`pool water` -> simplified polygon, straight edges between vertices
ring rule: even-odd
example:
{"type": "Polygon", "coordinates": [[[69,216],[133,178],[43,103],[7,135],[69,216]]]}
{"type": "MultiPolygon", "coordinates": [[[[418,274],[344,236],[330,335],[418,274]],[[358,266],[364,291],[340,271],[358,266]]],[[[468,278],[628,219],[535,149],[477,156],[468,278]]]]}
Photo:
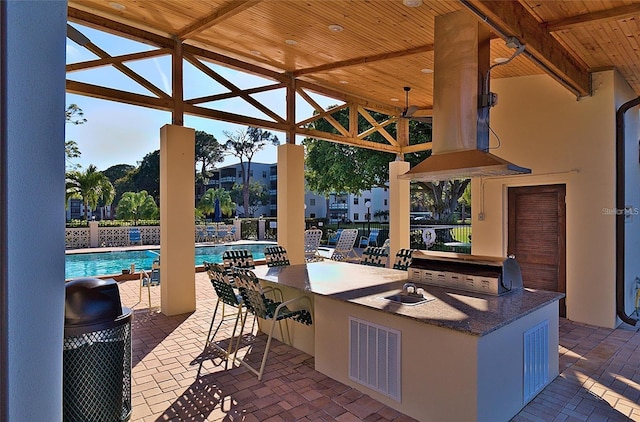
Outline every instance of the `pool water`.
{"type": "MultiPolygon", "coordinates": [[[[90,277],[106,275],[121,274],[123,269],[129,269],[132,263],[138,269],[150,270],[153,262],[159,255],[160,249],[144,250],[118,251],[69,254],[66,255],[65,274],[65,279],[84,277],[90,277]]],[[[257,244],[199,246],[195,248],[195,266],[202,265],[203,261],[218,263],[222,263],[222,255],[225,250],[231,250],[246,249],[250,251],[255,259],[264,259],[264,247],[270,244],[257,244]]]]}

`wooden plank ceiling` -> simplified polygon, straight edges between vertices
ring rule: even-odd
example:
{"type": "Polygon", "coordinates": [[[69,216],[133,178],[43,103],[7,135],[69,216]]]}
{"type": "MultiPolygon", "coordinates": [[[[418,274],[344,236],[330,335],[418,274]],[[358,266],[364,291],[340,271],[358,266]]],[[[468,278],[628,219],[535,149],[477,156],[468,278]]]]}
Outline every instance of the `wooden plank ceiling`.
{"type": "MultiPolygon", "coordinates": [[[[404,106],[404,86],[411,86],[410,101],[428,115],[432,106],[434,23],[435,16],[462,10],[472,13],[492,29],[494,36],[491,43],[491,60],[510,57],[514,50],[505,46],[504,37],[515,36],[526,46],[525,52],[507,65],[496,67],[491,74],[491,78],[505,78],[549,72],[577,96],[590,95],[590,71],[617,68],[640,96],[640,1],[510,1],[466,0],[452,1],[402,0],[215,0],[203,1],[181,0],[69,0],[69,22],[82,24],[168,49],[164,53],[174,51],[177,39],[185,57],[214,61],[270,77],[283,86],[295,79],[298,86],[330,94],[351,103],[398,115],[404,106]]],[[[115,95],[122,101],[135,103],[140,101],[125,93],[102,92],[100,88],[67,82],[68,91],[106,97],[115,95]]],[[[150,106],[168,110],[173,108],[172,93],[164,94],[148,87],[157,97],[150,106]]],[[[271,116],[272,128],[287,129],[286,118],[271,116]]],[[[104,63],[124,67],[123,62],[98,53],[104,63]]],[[[185,104],[185,112],[197,112],[191,104],[185,104]]],[[[68,65],[69,72],[87,67],[78,63],[76,70],[68,65]]]]}

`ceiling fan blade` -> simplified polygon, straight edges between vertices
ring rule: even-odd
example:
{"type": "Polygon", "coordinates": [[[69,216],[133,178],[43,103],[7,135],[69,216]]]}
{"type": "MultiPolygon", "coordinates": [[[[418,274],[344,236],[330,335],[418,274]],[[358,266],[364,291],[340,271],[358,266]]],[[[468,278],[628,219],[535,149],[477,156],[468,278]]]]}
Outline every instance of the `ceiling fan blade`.
{"type": "Polygon", "coordinates": [[[402,117],[406,118],[410,118],[417,110],[418,112],[418,106],[410,106],[406,108],[405,108],[403,112],[402,113],[402,117]]]}
{"type": "Polygon", "coordinates": [[[427,116],[423,117],[412,117],[411,120],[420,122],[425,123],[432,124],[433,120],[432,116],[427,116]]]}

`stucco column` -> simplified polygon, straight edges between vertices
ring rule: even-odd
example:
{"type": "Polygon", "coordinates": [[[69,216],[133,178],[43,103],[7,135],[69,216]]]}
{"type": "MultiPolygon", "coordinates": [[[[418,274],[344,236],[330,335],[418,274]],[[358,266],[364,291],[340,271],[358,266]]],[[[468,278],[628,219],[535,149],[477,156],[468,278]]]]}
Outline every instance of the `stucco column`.
{"type": "Polygon", "coordinates": [[[64,223],[65,165],[64,157],[65,125],[62,110],[65,105],[65,51],[67,7],[66,2],[43,2],[36,5],[30,2],[4,1],[0,3],[0,75],[0,211],[0,294],[1,298],[0,363],[2,376],[0,392],[0,421],[62,421],[63,335],[65,292],[65,227],[64,223]],[[43,213],[40,204],[44,204],[48,210],[43,213]]]}
{"type": "Polygon", "coordinates": [[[99,247],[99,225],[98,221],[89,221],[90,241],[90,247],[92,248],[99,247]]]}
{"type": "Polygon", "coordinates": [[[389,163],[389,202],[390,206],[389,213],[389,225],[390,251],[391,263],[399,248],[410,248],[410,181],[396,177],[410,170],[410,164],[405,161],[393,161],[389,163]]]}
{"type": "Polygon", "coordinates": [[[163,314],[170,316],[194,311],[196,307],[195,288],[195,219],[194,215],[195,199],[194,179],[195,141],[195,129],[172,125],[164,125],[160,131],[160,244],[161,310],[163,314]]]}
{"type": "Polygon", "coordinates": [[[277,218],[278,224],[277,229],[278,243],[286,249],[291,264],[299,264],[304,263],[304,184],[304,146],[292,144],[287,144],[278,146],[277,167],[278,172],[277,185],[277,218]]]}

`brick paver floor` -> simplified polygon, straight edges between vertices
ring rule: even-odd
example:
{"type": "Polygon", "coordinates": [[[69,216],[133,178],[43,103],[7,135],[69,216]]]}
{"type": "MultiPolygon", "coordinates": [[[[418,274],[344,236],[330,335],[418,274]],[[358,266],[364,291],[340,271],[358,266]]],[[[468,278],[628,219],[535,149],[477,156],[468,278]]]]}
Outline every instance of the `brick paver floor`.
{"type": "MultiPolygon", "coordinates": [[[[243,366],[225,370],[219,359],[205,361],[201,376],[197,379],[197,372],[216,297],[205,273],[196,273],[197,309],[194,313],[168,317],[158,312],[157,308],[149,309],[145,290],[139,300],[139,282],[135,280],[119,283],[122,304],[133,309],[132,334],[133,353],[132,362],[132,421],[381,421],[410,421],[414,420],[354,389],[331,379],[314,370],[314,358],[277,341],[272,344],[266,371],[261,381],[243,366]]],[[[560,375],[515,417],[513,421],[640,421],[640,335],[637,328],[624,327],[614,330],[584,325],[561,319],[560,328],[560,375]]],[[[159,306],[159,286],[152,289],[152,307],[159,306]]],[[[230,329],[220,335],[230,337],[230,329]]],[[[223,324],[224,331],[233,324],[223,324]]]]}

